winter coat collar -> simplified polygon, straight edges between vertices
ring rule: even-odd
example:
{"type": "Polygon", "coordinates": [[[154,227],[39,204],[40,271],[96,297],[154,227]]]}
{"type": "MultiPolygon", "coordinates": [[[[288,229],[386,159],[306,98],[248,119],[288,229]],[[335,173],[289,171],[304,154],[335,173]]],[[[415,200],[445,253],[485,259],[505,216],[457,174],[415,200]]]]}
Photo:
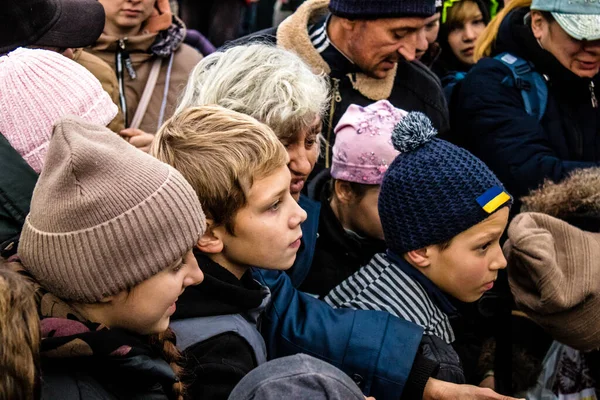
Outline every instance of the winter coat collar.
{"type": "MultiPolygon", "coordinates": [[[[131,56],[137,58],[133,61],[142,61],[154,55],[161,57],[166,57],[177,50],[182,44],[186,34],[186,29],[184,24],[178,17],[173,17],[173,22],[168,29],[158,32],[149,32],[145,31],[138,35],[124,39],[126,50],[131,56]]],[[[119,46],[119,38],[105,33],[102,33],[95,44],[90,48],[96,52],[116,52],[119,46]]]]}
{"type": "MultiPolygon", "coordinates": [[[[309,0],[302,4],[294,14],[281,23],[277,31],[277,44],[282,47],[295,53],[301,57],[312,69],[317,74],[325,73],[329,75],[332,71],[327,63],[315,49],[309,37],[307,29],[308,25],[318,22],[329,13],[328,6],[330,0],[309,0]]],[[[358,91],[364,96],[375,101],[389,98],[393,89],[397,71],[397,65],[384,79],[372,78],[362,73],[348,74],[354,89],[358,91]]]]}
{"type": "Polygon", "coordinates": [[[194,254],[205,276],[204,280],[200,285],[189,287],[179,298],[176,312],[173,316],[173,320],[188,318],[232,314],[243,314],[251,310],[259,308],[264,298],[268,295],[268,291],[253,279],[250,269],[239,280],[231,273],[198,250],[194,250],[194,254]]]}

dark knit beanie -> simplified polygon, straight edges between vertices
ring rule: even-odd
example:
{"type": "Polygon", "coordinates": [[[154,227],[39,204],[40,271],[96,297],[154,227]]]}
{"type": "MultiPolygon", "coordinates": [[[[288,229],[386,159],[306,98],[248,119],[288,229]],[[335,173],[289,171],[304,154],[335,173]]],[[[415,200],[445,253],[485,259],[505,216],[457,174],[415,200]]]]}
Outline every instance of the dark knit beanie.
{"type": "Polygon", "coordinates": [[[329,6],[331,13],[337,16],[349,19],[370,19],[389,18],[412,17],[428,17],[433,15],[436,11],[435,0],[331,0],[329,6]]]}
{"type": "Polygon", "coordinates": [[[378,207],[386,243],[389,249],[399,255],[431,245],[445,243],[460,233],[481,222],[503,206],[511,204],[512,198],[504,189],[501,183],[484,163],[467,151],[441,139],[433,138],[437,133],[430,120],[422,113],[412,112],[397,124],[392,135],[393,144],[400,153],[390,166],[383,179],[379,198],[378,207]]]}

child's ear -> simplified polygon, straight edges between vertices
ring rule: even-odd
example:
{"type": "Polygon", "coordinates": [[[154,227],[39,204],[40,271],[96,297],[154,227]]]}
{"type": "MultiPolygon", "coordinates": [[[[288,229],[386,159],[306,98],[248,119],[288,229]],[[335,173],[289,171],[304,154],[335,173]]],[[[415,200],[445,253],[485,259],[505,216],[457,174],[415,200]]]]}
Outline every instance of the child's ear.
{"type": "Polygon", "coordinates": [[[342,204],[350,204],[355,200],[355,195],[353,191],[349,182],[341,180],[335,180],[334,185],[334,189],[335,195],[338,201],[342,204]]]}
{"type": "Polygon", "coordinates": [[[213,220],[207,218],[207,227],[205,233],[198,239],[196,247],[203,253],[216,254],[221,253],[223,249],[223,243],[221,239],[218,231],[218,227],[216,227],[213,220]]]}
{"type": "Polygon", "coordinates": [[[405,257],[409,263],[417,268],[428,268],[431,264],[431,250],[428,246],[417,250],[410,251],[406,253],[405,257]]]}

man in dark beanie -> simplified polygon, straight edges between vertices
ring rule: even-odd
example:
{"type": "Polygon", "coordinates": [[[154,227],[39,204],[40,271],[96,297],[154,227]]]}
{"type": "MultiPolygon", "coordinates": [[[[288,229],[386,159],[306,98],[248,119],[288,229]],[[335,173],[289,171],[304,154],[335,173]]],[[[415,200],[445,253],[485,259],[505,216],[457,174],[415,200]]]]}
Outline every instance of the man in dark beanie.
{"type": "Polygon", "coordinates": [[[416,60],[416,52],[423,53],[428,46],[425,34],[425,23],[427,18],[435,14],[435,0],[308,0],[292,15],[276,28],[256,33],[251,38],[241,38],[240,42],[259,39],[275,42],[280,46],[298,54],[315,72],[329,74],[331,86],[331,99],[328,115],[323,120],[323,135],[327,140],[319,164],[330,168],[331,149],[335,139],[333,129],[350,104],[366,106],[379,100],[388,99],[395,107],[410,111],[420,111],[426,114],[442,134],[449,129],[447,108],[438,79],[416,60]]]}

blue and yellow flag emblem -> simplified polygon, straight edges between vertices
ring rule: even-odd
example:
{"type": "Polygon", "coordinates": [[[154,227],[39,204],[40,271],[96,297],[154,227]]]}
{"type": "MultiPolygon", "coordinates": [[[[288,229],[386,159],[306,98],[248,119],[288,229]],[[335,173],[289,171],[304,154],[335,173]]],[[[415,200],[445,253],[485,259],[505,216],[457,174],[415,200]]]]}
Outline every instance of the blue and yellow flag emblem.
{"type": "Polygon", "coordinates": [[[500,186],[494,186],[477,198],[478,203],[489,215],[495,211],[500,207],[504,205],[507,201],[511,200],[511,196],[500,186]]]}

